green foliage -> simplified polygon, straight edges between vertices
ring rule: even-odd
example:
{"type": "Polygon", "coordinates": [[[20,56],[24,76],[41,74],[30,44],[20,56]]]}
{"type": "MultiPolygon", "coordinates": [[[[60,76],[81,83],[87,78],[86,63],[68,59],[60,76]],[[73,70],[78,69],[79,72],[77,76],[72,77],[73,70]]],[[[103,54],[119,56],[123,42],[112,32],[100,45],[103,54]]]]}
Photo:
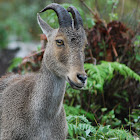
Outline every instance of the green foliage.
{"type": "Polygon", "coordinates": [[[86,89],[90,91],[92,93],[94,93],[98,91],[101,92],[103,92],[103,87],[105,82],[110,82],[111,80],[114,76],[114,72],[116,72],[123,76],[124,76],[125,79],[129,77],[134,79],[140,81],[140,76],[130,69],[130,68],[123,64],[121,64],[117,62],[108,62],[102,61],[100,65],[96,65],[96,66],[92,64],[85,64],[85,69],[87,72],[88,76],[88,80],[86,89]]]}
{"type": "Polygon", "coordinates": [[[94,114],[93,114],[89,112],[87,112],[79,107],[80,106],[72,107],[74,106],[69,106],[65,104],[64,103],[64,108],[67,116],[72,115],[85,115],[87,119],[94,121],[95,117],[94,114]]]}
{"type": "MultiPolygon", "coordinates": [[[[40,8],[40,3],[38,0],[34,1],[27,1],[29,2],[24,1],[12,0],[14,1],[0,2],[0,17],[1,23],[2,24],[6,27],[9,36],[16,36],[18,40],[29,41],[32,39],[33,34],[38,34],[39,28],[37,24],[36,15],[37,11],[38,13],[40,8]],[[1,14],[2,13],[6,13],[6,16],[3,15],[5,14],[1,14]]],[[[41,3],[43,3],[42,1],[41,3]]]]}
{"type": "Polygon", "coordinates": [[[123,119],[126,121],[126,126],[130,126],[128,127],[133,128],[135,129],[137,134],[140,136],[140,104],[139,104],[137,109],[133,109],[131,114],[129,114],[129,118],[127,119],[128,118],[123,119]]]}
{"type": "MultiPolygon", "coordinates": [[[[101,124],[110,125],[111,125],[112,128],[120,126],[122,122],[120,121],[122,120],[117,119],[115,116],[115,114],[114,109],[106,113],[101,116],[101,124]]],[[[101,110],[103,113],[107,111],[107,108],[102,108],[101,110]]]]}
{"type": "Polygon", "coordinates": [[[136,39],[134,43],[135,49],[135,57],[137,61],[140,61],[140,35],[135,37],[137,38],[136,39]]]}
{"type": "Polygon", "coordinates": [[[9,72],[12,72],[13,69],[18,67],[19,65],[20,63],[21,65],[22,59],[23,58],[18,57],[14,58],[11,62],[11,64],[9,68],[8,69],[9,72]]]}
{"type": "Polygon", "coordinates": [[[110,21],[117,20],[118,20],[118,14],[116,13],[111,13],[109,14],[110,20],[110,21]]]}
{"type": "MultiPolygon", "coordinates": [[[[118,0],[107,0],[107,4],[112,6],[112,9],[114,9],[116,9],[119,2],[118,0]]],[[[114,13],[113,10],[111,11],[113,12],[109,13],[110,21],[117,20],[118,20],[118,13],[114,13]]]]}
{"type": "Polygon", "coordinates": [[[92,126],[90,122],[85,118],[87,117],[81,116],[71,116],[71,115],[67,117],[68,129],[69,135],[68,139],[83,140],[94,140],[98,139],[105,140],[134,140],[133,136],[128,132],[122,129],[111,129],[109,125],[105,126],[98,125],[97,127],[92,126]]]}
{"type": "MultiPolygon", "coordinates": [[[[108,140],[108,139],[113,140],[113,139],[118,140],[134,140],[134,137],[127,131],[122,127],[121,129],[119,128],[121,125],[121,120],[117,119],[115,116],[115,114],[114,110],[109,111],[107,112],[108,109],[106,108],[102,108],[101,110],[103,114],[99,117],[101,117],[101,125],[98,124],[96,119],[95,118],[94,114],[87,112],[82,109],[78,106],[74,107],[73,106],[69,106],[65,104],[64,106],[66,113],[67,118],[68,128],[69,135],[67,140],[88,140],[88,139],[91,140],[97,139],[108,140]],[[96,122],[96,125],[98,126],[92,126],[91,122],[89,122],[89,120],[92,120],[92,122],[96,122]],[[111,127],[119,127],[116,129],[111,129],[110,126],[111,124],[111,127]],[[84,114],[86,116],[78,116],[84,114]],[[103,126],[104,125],[106,126],[103,126]]],[[[138,110],[136,112],[135,110],[132,116],[137,120],[134,120],[138,122],[140,114],[137,114],[138,110]]],[[[133,125],[140,125],[137,123],[133,123],[133,125]]],[[[132,123],[131,121],[131,125],[132,127],[132,123]]],[[[127,124],[129,124],[128,122],[127,124]]]]}
{"type": "Polygon", "coordinates": [[[8,42],[8,34],[6,29],[4,25],[0,24],[0,49],[5,48],[7,46],[8,42]]]}
{"type": "Polygon", "coordinates": [[[42,47],[43,46],[39,45],[37,47],[37,52],[40,52],[42,47]]]}

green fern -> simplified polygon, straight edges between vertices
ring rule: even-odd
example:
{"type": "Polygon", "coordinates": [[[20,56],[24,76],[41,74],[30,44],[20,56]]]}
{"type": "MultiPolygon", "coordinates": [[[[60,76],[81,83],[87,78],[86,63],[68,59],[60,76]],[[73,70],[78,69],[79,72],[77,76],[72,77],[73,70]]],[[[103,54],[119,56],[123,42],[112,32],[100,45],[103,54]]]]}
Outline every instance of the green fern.
{"type": "Polygon", "coordinates": [[[85,138],[88,137],[89,133],[91,132],[95,132],[95,130],[90,124],[90,122],[85,118],[87,117],[81,116],[73,116],[71,115],[67,117],[68,126],[68,130],[70,137],[70,138],[74,138],[79,139],[81,136],[81,138],[85,138]]]}
{"type": "Polygon", "coordinates": [[[64,103],[64,108],[67,116],[72,115],[76,116],[79,115],[85,115],[87,119],[92,120],[90,121],[94,121],[95,116],[94,115],[93,113],[87,112],[84,110],[78,107],[69,106],[65,104],[64,103]]]}
{"type": "Polygon", "coordinates": [[[87,72],[89,78],[88,79],[86,90],[88,90],[93,93],[97,92],[98,91],[103,92],[103,88],[104,84],[107,80],[109,83],[114,76],[114,72],[118,72],[120,75],[124,76],[125,79],[129,77],[134,79],[140,82],[140,76],[130,69],[130,68],[123,64],[121,64],[117,62],[108,62],[102,61],[100,65],[96,65],[96,66],[92,64],[86,64],[84,65],[85,69],[87,72]]]}
{"type": "Polygon", "coordinates": [[[74,140],[99,140],[97,139],[106,140],[134,140],[134,137],[127,131],[123,129],[111,129],[109,125],[105,126],[103,126],[101,125],[96,127],[92,126],[90,122],[83,116],[71,116],[71,115],[67,117],[68,127],[68,129],[69,135],[67,140],[69,139],[74,140]]]}

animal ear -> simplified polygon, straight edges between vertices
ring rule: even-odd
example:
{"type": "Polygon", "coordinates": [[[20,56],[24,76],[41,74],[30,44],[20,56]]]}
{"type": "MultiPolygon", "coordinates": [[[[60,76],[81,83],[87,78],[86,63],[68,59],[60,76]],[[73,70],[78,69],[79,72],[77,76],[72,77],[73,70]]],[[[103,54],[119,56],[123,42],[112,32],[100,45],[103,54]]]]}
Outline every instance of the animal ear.
{"type": "Polygon", "coordinates": [[[37,20],[40,27],[43,33],[48,37],[49,33],[52,32],[53,28],[51,28],[40,16],[38,12],[37,15],[37,20]]]}

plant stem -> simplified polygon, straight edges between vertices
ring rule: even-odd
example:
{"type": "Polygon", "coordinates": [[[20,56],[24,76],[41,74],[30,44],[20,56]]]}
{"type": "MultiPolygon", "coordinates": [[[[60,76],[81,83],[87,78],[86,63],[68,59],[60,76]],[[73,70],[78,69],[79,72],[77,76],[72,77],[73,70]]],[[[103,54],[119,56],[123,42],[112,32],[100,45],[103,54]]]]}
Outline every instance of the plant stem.
{"type": "Polygon", "coordinates": [[[122,19],[124,12],[124,6],[125,0],[122,0],[122,4],[121,13],[120,19],[122,19]]]}
{"type": "Polygon", "coordinates": [[[82,0],[79,1],[91,12],[94,16],[96,15],[94,11],[93,13],[93,10],[82,0]]]}
{"type": "Polygon", "coordinates": [[[131,123],[130,112],[130,106],[129,108],[129,117],[130,129],[130,134],[131,132],[131,123]]]}

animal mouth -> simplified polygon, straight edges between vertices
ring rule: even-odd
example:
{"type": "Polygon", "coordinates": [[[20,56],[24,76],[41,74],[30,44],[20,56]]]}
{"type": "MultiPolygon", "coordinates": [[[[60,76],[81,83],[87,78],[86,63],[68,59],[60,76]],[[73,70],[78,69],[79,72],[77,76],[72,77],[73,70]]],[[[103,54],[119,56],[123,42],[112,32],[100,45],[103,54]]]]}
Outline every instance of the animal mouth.
{"type": "Polygon", "coordinates": [[[84,86],[81,86],[77,84],[76,84],[71,80],[70,79],[68,76],[68,81],[72,88],[76,89],[80,89],[84,86]]]}

